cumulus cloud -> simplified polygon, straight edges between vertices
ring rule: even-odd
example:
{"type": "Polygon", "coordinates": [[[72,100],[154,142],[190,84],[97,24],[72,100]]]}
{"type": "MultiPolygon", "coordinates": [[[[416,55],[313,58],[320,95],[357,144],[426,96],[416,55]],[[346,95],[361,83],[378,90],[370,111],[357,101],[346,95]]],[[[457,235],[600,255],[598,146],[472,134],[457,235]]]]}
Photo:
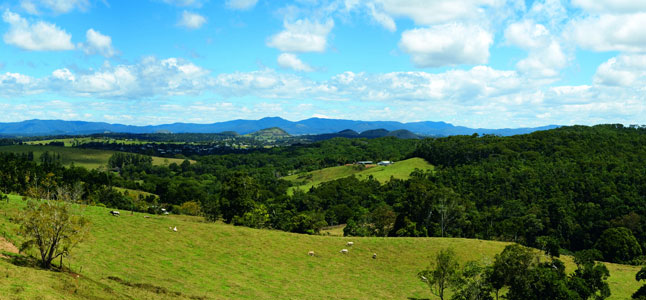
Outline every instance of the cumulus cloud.
{"type": "Polygon", "coordinates": [[[110,36],[104,35],[97,31],[93,29],[86,30],[86,43],[78,45],[87,55],[98,54],[109,58],[115,55],[116,51],[112,45],[112,40],[110,36]]]}
{"type": "Polygon", "coordinates": [[[594,77],[594,82],[601,85],[614,86],[629,87],[637,85],[646,86],[646,55],[621,55],[618,57],[613,57],[599,66],[594,77]]]}
{"type": "Polygon", "coordinates": [[[178,25],[189,29],[198,29],[200,28],[207,22],[206,18],[196,13],[192,13],[187,11],[183,11],[182,16],[179,22],[178,21],[178,25]]]}
{"type": "Polygon", "coordinates": [[[39,14],[40,12],[39,8],[43,8],[58,14],[67,13],[75,9],[86,10],[89,6],[89,0],[35,0],[37,1],[29,0],[21,0],[20,3],[21,7],[26,11],[31,14],[39,14]]]}
{"type": "Polygon", "coordinates": [[[427,28],[421,28],[404,31],[401,39],[399,45],[402,50],[410,55],[413,63],[418,67],[437,67],[464,64],[479,64],[486,63],[489,57],[489,48],[493,42],[492,34],[478,26],[472,25],[466,25],[458,23],[449,23],[451,24],[438,25],[427,28]]]}
{"type": "Polygon", "coordinates": [[[643,24],[646,24],[646,12],[632,14],[616,15],[606,14],[598,16],[591,16],[584,19],[575,20],[570,23],[568,34],[580,47],[591,50],[600,51],[646,52],[646,31],[643,30],[643,24]]]}
{"type": "Polygon", "coordinates": [[[518,62],[517,67],[519,71],[528,76],[533,77],[557,77],[561,69],[566,66],[568,59],[561,46],[551,34],[547,28],[541,24],[537,24],[532,20],[527,19],[520,22],[510,24],[505,31],[504,35],[508,43],[529,51],[528,57],[518,62]]]}
{"type": "Polygon", "coordinates": [[[2,17],[4,22],[9,24],[9,29],[3,36],[5,43],[18,47],[25,50],[40,51],[50,51],[71,50],[75,48],[71,41],[71,35],[54,24],[41,21],[30,25],[29,21],[19,15],[6,9],[2,17]]]}
{"type": "Polygon", "coordinates": [[[328,35],[334,26],[334,21],[330,19],[323,23],[321,23],[307,19],[302,19],[292,23],[285,21],[284,25],[285,29],[279,33],[270,37],[266,44],[270,47],[276,48],[284,52],[324,52],[327,46],[327,41],[328,35]]]}
{"type": "Polygon", "coordinates": [[[550,33],[546,27],[540,24],[536,24],[531,20],[523,20],[522,22],[514,23],[508,26],[504,33],[507,42],[525,49],[532,49],[542,47],[550,42],[551,38],[550,33]]]}
{"type": "Polygon", "coordinates": [[[254,7],[256,4],[258,0],[227,0],[225,4],[227,8],[237,10],[248,10],[254,7]]]}
{"type": "Polygon", "coordinates": [[[283,68],[287,68],[292,69],[297,71],[308,72],[312,72],[313,68],[305,63],[301,60],[295,55],[290,53],[283,53],[278,56],[277,61],[278,65],[283,68]]]}

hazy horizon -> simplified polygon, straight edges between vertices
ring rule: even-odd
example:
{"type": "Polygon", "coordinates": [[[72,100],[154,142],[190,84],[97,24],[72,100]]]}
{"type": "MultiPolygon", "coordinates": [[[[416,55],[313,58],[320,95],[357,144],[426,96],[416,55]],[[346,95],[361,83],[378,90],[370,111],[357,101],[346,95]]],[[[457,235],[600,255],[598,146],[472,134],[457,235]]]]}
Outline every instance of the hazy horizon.
{"type": "Polygon", "coordinates": [[[136,125],[183,123],[207,124],[238,119],[254,120],[273,115],[289,120],[301,120],[313,117],[370,121],[438,121],[474,128],[513,128],[558,125],[615,123],[634,124],[646,121],[646,39],[641,24],[646,24],[646,2],[601,0],[365,0],[296,0],[292,1],[244,0],[174,0],[126,1],[68,0],[46,1],[0,1],[0,35],[0,99],[1,123],[37,119],[79,120],[136,125]]]}

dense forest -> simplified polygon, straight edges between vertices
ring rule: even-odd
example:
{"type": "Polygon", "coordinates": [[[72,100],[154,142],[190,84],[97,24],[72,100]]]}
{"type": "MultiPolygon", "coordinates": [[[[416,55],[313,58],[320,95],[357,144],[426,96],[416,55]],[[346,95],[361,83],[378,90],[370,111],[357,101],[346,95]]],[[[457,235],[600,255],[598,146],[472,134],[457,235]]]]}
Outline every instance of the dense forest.
{"type": "Polygon", "coordinates": [[[345,235],[465,237],[511,241],[544,249],[555,246],[565,252],[596,248],[605,260],[628,263],[639,263],[646,241],[646,129],[619,125],[600,125],[595,127],[573,126],[509,137],[489,136],[457,136],[419,140],[405,140],[393,138],[363,139],[338,138],[316,143],[220,155],[192,156],[195,161],[154,167],[150,159],[138,154],[119,154],[111,159],[111,171],[103,172],[59,165],[55,154],[45,155],[37,163],[27,154],[0,154],[0,189],[33,197],[73,199],[117,208],[154,212],[163,207],[173,212],[205,215],[207,219],[260,228],[270,228],[303,233],[315,233],[323,226],[345,224],[345,235]],[[414,171],[408,180],[391,180],[384,185],[371,178],[362,180],[352,177],[326,182],[305,192],[286,193],[290,183],[280,178],[285,175],[365,160],[400,160],[420,156],[437,167],[433,172],[414,171]],[[151,194],[132,197],[112,188],[118,187],[144,191],[151,194]]]}

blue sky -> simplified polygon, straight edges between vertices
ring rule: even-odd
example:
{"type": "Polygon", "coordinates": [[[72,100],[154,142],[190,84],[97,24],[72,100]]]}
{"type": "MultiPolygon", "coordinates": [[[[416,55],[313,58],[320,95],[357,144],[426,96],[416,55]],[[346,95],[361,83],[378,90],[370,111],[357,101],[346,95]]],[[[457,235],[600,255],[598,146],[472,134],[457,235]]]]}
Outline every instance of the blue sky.
{"type": "Polygon", "coordinates": [[[459,125],[491,128],[606,123],[645,124],[646,114],[646,1],[620,0],[310,0],[279,1],[257,0],[21,0],[0,2],[0,110],[2,123],[36,118],[99,121],[140,125],[180,122],[210,123],[234,119],[256,119],[271,115],[293,120],[320,117],[362,120],[443,121],[459,125]]]}

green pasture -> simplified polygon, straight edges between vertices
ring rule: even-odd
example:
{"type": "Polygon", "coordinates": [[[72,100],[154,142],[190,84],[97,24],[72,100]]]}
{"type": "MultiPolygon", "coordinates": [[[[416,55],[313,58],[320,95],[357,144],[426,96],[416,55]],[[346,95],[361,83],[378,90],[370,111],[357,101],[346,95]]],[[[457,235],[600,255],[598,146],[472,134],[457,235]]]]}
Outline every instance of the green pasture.
{"type": "MultiPolygon", "coordinates": [[[[302,235],[271,230],[260,230],[215,223],[205,223],[201,218],[182,216],[162,216],[124,212],[118,217],[111,216],[107,208],[78,206],[75,211],[92,219],[91,235],[63,264],[74,273],[42,270],[32,266],[24,256],[9,255],[9,258],[0,258],[0,299],[392,299],[425,298],[435,299],[416,275],[441,248],[453,247],[461,262],[477,260],[488,264],[508,243],[469,239],[435,238],[371,238],[302,235]],[[345,256],[338,251],[348,247],[349,253],[345,256]],[[354,247],[345,246],[347,241],[354,241],[354,247]],[[308,251],[315,251],[315,257],[308,256],[308,251]],[[174,232],[169,228],[176,226],[178,231],[174,232]],[[377,253],[377,259],[372,259],[372,253],[377,253]]],[[[627,299],[640,286],[633,278],[639,267],[608,264],[613,299],[627,299]]],[[[0,233],[16,244],[20,244],[21,238],[15,234],[16,226],[10,221],[24,205],[19,196],[12,196],[8,204],[0,204],[0,233]]],[[[569,257],[562,257],[571,272],[573,264],[569,257]]]]}
{"type": "Polygon", "coordinates": [[[398,179],[408,179],[410,175],[415,169],[428,170],[432,170],[433,166],[421,158],[412,158],[400,161],[388,166],[382,166],[364,167],[360,165],[347,165],[327,168],[283,177],[283,179],[290,181],[295,185],[288,190],[288,193],[292,193],[295,188],[305,191],[309,190],[312,186],[316,186],[324,182],[345,178],[353,175],[361,179],[366,179],[370,176],[383,183],[387,182],[392,177],[398,179]]]}

